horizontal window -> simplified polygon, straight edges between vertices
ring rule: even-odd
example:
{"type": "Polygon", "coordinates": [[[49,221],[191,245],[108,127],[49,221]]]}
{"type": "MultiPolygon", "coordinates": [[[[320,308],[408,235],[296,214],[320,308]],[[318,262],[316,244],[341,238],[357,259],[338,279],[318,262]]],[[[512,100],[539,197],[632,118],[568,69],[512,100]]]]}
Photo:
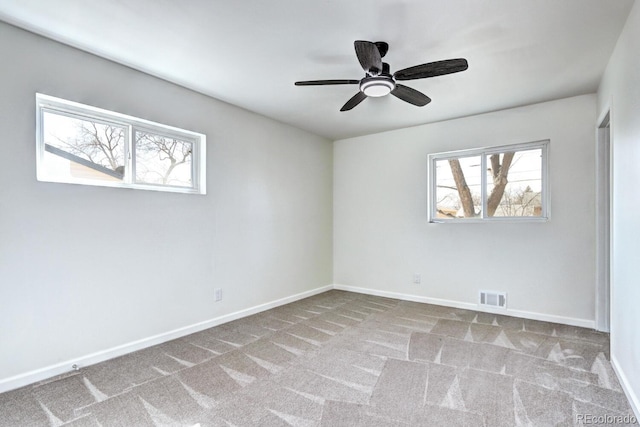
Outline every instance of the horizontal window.
{"type": "Polygon", "coordinates": [[[205,135],[164,125],[133,117],[37,93],[37,178],[41,181],[117,187],[201,194],[206,194],[205,181],[205,135]]]}
{"type": "Polygon", "coordinates": [[[465,222],[483,220],[546,220],[549,215],[547,165],[548,141],[435,154],[429,155],[429,221],[434,222],[465,222]]]}

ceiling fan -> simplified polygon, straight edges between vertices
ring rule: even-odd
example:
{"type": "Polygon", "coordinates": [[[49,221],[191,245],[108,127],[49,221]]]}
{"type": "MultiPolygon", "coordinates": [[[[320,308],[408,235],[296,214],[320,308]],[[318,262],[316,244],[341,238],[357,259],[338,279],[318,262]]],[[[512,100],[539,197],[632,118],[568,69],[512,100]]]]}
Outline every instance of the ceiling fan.
{"type": "Polygon", "coordinates": [[[368,97],[379,97],[391,94],[404,101],[414,105],[422,107],[431,102],[430,98],[421,92],[407,86],[397,83],[397,81],[412,80],[432,77],[464,71],[469,67],[466,59],[460,58],[427,63],[403,69],[391,74],[389,64],[382,61],[390,46],[385,42],[354,41],[354,45],[357,57],[365,73],[365,77],[360,80],[323,80],[301,81],[295,82],[296,86],[359,84],[359,92],[346,102],[340,111],[349,111],[368,97]]]}

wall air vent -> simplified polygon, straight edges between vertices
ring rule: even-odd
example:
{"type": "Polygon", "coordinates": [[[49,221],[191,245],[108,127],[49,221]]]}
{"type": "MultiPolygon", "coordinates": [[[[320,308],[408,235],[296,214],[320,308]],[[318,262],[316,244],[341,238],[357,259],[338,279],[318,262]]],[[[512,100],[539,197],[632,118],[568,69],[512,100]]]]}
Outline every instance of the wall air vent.
{"type": "Polygon", "coordinates": [[[506,309],[506,292],[484,291],[480,291],[479,298],[479,305],[485,307],[491,308],[506,309]]]}

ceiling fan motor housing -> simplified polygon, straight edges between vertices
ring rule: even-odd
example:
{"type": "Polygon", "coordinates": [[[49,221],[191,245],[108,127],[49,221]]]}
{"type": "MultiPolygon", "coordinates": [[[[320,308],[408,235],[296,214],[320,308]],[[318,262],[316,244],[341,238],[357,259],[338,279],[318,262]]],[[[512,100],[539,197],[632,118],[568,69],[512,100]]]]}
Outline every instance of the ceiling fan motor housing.
{"type": "Polygon", "coordinates": [[[360,83],[360,90],[366,95],[370,97],[379,97],[387,95],[394,90],[396,85],[394,79],[389,75],[380,75],[378,76],[371,76],[363,78],[360,83]]]}

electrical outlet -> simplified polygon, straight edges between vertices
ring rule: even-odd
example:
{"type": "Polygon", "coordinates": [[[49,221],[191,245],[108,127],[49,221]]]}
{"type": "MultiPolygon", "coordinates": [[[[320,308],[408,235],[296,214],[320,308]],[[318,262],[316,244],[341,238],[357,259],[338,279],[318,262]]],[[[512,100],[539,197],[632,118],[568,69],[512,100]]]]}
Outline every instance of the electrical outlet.
{"type": "Polygon", "coordinates": [[[218,288],[214,289],[214,297],[216,302],[221,301],[222,299],[222,290],[221,288],[218,288]]]}
{"type": "Polygon", "coordinates": [[[416,284],[420,284],[421,282],[421,274],[417,273],[414,273],[413,278],[413,283],[416,284]]]}

